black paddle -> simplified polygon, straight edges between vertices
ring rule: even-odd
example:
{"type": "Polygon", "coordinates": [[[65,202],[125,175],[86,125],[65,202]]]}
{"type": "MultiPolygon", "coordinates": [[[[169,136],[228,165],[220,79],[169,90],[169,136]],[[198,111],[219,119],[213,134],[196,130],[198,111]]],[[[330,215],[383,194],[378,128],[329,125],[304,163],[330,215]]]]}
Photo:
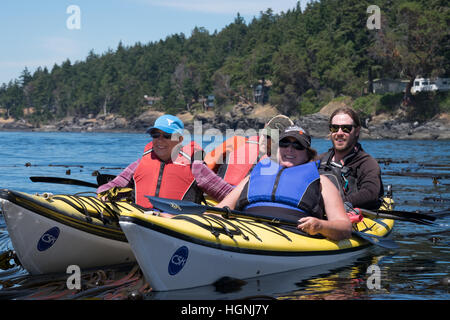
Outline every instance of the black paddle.
{"type": "MultiPolygon", "coordinates": [[[[393,215],[386,213],[381,213],[364,209],[355,208],[354,210],[357,212],[361,212],[363,215],[368,217],[372,219],[380,219],[378,218],[396,220],[410,222],[423,225],[434,225],[434,223],[427,220],[435,220],[435,216],[427,219],[417,218],[407,217],[403,217],[399,215],[393,215]]],[[[387,212],[389,211],[384,211],[387,212]]]]}
{"type": "Polygon", "coordinates": [[[54,177],[50,177],[32,176],[34,177],[30,177],[30,180],[34,182],[43,182],[48,183],[63,184],[74,185],[83,186],[87,187],[98,188],[98,184],[93,183],[80,180],[68,178],[54,177]]]}
{"type": "Polygon", "coordinates": [[[434,215],[427,215],[427,214],[411,212],[393,211],[393,214],[390,214],[388,210],[384,210],[372,211],[365,209],[354,209],[359,210],[363,213],[362,214],[374,219],[383,218],[406,221],[424,225],[436,225],[435,220],[444,216],[450,214],[450,208],[444,210],[432,213],[434,215]],[[388,212],[386,213],[379,213],[381,212],[388,212]]]}
{"type": "Polygon", "coordinates": [[[395,210],[389,211],[391,210],[381,210],[373,211],[365,209],[355,208],[349,202],[345,202],[344,205],[347,212],[352,210],[359,214],[360,213],[373,219],[383,218],[388,219],[405,221],[425,225],[433,225],[434,223],[430,221],[436,220],[436,217],[420,213],[412,212],[395,211],[395,210]]]}
{"type": "Polygon", "coordinates": [[[399,211],[395,210],[384,210],[380,209],[375,212],[364,209],[362,209],[363,211],[372,213],[373,214],[379,213],[383,213],[400,217],[407,218],[424,220],[435,221],[437,217],[431,215],[418,212],[399,211]]]}
{"type": "MultiPolygon", "coordinates": [[[[201,214],[207,211],[211,211],[220,212],[225,218],[229,218],[231,216],[236,217],[249,218],[274,224],[293,226],[297,226],[297,223],[292,221],[281,219],[275,217],[256,215],[251,213],[234,210],[227,208],[222,208],[202,205],[188,201],[169,199],[151,196],[146,196],[150,201],[154,207],[164,212],[172,214],[201,214]]],[[[357,231],[352,231],[352,234],[365,240],[375,245],[388,249],[397,249],[398,245],[393,240],[357,231]]]]}
{"type": "Polygon", "coordinates": [[[55,177],[51,177],[35,176],[30,177],[30,180],[34,182],[39,182],[50,183],[61,184],[76,185],[95,188],[98,188],[99,186],[109,182],[110,181],[116,177],[114,175],[104,174],[98,174],[97,177],[97,184],[80,180],[68,178],[55,177]]]}

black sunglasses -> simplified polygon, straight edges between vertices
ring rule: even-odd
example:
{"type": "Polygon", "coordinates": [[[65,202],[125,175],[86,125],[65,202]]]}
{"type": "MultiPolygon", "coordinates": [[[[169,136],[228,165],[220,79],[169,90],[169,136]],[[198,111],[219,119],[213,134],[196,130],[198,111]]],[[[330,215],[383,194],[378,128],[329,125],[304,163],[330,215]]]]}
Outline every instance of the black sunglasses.
{"type": "Polygon", "coordinates": [[[172,138],[172,134],[167,133],[163,132],[164,133],[158,132],[154,132],[150,134],[152,138],[152,139],[156,139],[162,136],[165,139],[170,139],[172,138]]]}
{"type": "Polygon", "coordinates": [[[350,133],[353,129],[354,125],[342,125],[330,124],[329,127],[330,132],[333,133],[337,133],[339,130],[340,129],[345,133],[350,133]]]}
{"type": "Polygon", "coordinates": [[[279,142],[279,147],[282,148],[286,148],[290,146],[297,150],[303,150],[306,148],[297,141],[292,141],[294,142],[287,140],[282,140],[280,141],[279,142]]]}

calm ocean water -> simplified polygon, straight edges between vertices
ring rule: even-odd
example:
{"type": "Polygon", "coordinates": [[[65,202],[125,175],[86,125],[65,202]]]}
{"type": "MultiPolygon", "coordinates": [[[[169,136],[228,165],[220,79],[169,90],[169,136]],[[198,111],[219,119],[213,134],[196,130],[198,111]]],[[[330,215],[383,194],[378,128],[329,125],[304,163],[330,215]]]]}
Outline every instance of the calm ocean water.
{"type": "MultiPolygon", "coordinates": [[[[249,280],[237,289],[227,293],[218,292],[214,287],[189,290],[183,292],[146,295],[147,299],[226,299],[260,297],[283,299],[430,299],[446,300],[450,298],[449,289],[450,241],[450,216],[437,220],[438,226],[424,226],[406,222],[397,222],[392,237],[401,245],[397,251],[389,251],[374,247],[367,255],[340,265],[334,265],[249,280]],[[381,269],[380,288],[368,288],[367,268],[374,263],[381,269]]],[[[56,194],[70,194],[93,190],[85,187],[31,182],[29,176],[41,176],[64,177],[95,182],[92,172],[96,170],[109,174],[117,174],[125,167],[140,156],[148,140],[147,134],[110,133],[49,133],[27,132],[0,132],[0,187],[30,193],[50,192],[56,194]]],[[[378,159],[393,159],[389,165],[381,163],[384,185],[392,184],[396,210],[413,211],[438,211],[450,208],[450,141],[400,141],[390,140],[370,141],[361,141],[365,150],[378,159]],[[400,172],[406,173],[400,176],[391,175],[400,172]],[[435,184],[432,178],[441,176],[435,184]]],[[[30,279],[26,271],[18,266],[7,270],[0,270],[0,288],[15,286],[20,293],[21,287],[20,279],[30,279]]],[[[0,214],[0,253],[13,249],[3,218],[0,214]]],[[[313,146],[320,152],[326,151],[332,144],[327,140],[313,139],[313,146]]],[[[207,152],[222,139],[208,139],[203,142],[207,152]]],[[[0,299],[8,299],[14,296],[0,295],[0,299]]],[[[201,137],[196,137],[196,142],[202,142],[201,137]]],[[[99,293],[98,298],[106,298],[99,293]]]]}

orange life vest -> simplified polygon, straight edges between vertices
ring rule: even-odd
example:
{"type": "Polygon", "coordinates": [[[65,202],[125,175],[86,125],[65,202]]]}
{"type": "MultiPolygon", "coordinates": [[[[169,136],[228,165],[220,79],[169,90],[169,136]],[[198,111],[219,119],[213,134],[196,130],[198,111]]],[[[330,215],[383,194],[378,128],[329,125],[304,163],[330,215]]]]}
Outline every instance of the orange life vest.
{"type": "Polygon", "coordinates": [[[228,139],[223,143],[207,155],[204,160],[210,168],[214,170],[217,166],[217,174],[230,184],[236,186],[249,172],[258,161],[259,147],[258,143],[259,139],[258,136],[253,136],[248,138],[240,136],[235,136],[228,139]],[[225,158],[224,162],[221,158],[225,158]]]}
{"type": "Polygon", "coordinates": [[[161,161],[153,151],[151,142],[146,145],[143,156],[134,174],[136,203],[141,206],[148,208],[152,206],[146,195],[180,200],[187,199],[195,201],[198,196],[199,190],[196,185],[194,177],[191,171],[191,159],[196,151],[202,150],[198,144],[193,141],[181,148],[179,153],[175,161],[170,160],[167,162],[161,161]]]}
{"type": "Polygon", "coordinates": [[[229,138],[210,152],[205,155],[204,161],[209,168],[215,172],[217,172],[220,166],[225,163],[228,154],[237,149],[241,146],[245,144],[248,138],[241,136],[234,136],[229,138]]]}

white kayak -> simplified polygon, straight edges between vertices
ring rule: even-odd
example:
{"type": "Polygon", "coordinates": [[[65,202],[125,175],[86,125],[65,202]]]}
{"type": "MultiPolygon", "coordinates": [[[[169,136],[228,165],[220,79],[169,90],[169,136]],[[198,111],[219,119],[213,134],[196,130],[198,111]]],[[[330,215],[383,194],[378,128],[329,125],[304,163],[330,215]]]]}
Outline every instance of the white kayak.
{"type": "Polygon", "coordinates": [[[132,262],[135,258],[130,246],[117,221],[122,210],[129,211],[141,212],[143,210],[127,202],[115,204],[105,203],[93,197],[58,195],[46,197],[8,190],[1,190],[2,210],[9,235],[16,254],[23,267],[32,275],[66,271],[69,265],[76,265],[82,269],[117,264],[132,262]]]}
{"type": "MultiPolygon", "coordinates": [[[[340,241],[332,241],[322,237],[313,237],[290,230],[249,219],[238,218],[234,219],[225,219],[215,215],[203,214],[185,214],[170,218],[134,212],[123,212],[119,221],[146,279],[155,291],[163,291],[183,289],[209,285],[223,277],[244,279],[322,265],[354,258],[364,252],[372,244],[358,237],[340,241]]],[[[386,219],[375,220],[365,219],[354,226],[360,232],[385,238],[389,235],[395,221],[386,219]]]]}

